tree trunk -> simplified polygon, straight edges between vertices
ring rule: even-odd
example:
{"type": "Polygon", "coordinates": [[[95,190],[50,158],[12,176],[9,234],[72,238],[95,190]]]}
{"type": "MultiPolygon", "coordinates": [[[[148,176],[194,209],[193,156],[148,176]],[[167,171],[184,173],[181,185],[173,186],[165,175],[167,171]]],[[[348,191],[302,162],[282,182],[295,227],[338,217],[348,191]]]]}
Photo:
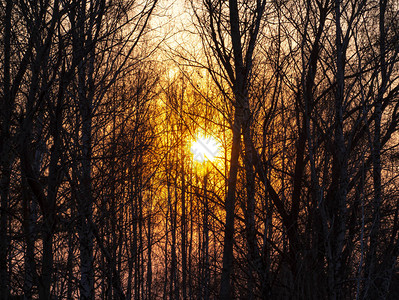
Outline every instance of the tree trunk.
{"type": "Polygon", "coordinates": [[[329,298],[333,300],[342,298],[343,275],[342,272],[342,251],[344,246],[346,230],[346,207],[347,181],[347,153],[343,129],[344,99],[345,49],[343,43],[343,37],[341,25],[341,1],[335,1],[336,43],[336,64],[337,72],[336,77],[337,85],[335,93],[335,124],[334,143],[335,149],[333,165],[332,177],[336,179],[335,193],[333,206],[333,224],[332,229],[333,233],[330,237],[329,261],[329,298]]]}
{"type": "Polygon", "coordinates": [[[226,217],[224,234],[223,255],[223,263],[220,290],[220,300],[227,300],[232,299],[232,294],[230,278],[232,272],[234,255],[233,257],[234,233],[235,195],[236,194],[237,176],[238,171],[241,133],[241,124],[237,112],[232,130],[233,130],[233,140],[231,153],[229,177],[228,178],[228,190],[225,202],[226,217]]]}
{"type": "Polygon", "coordinates": [[[4,24],[4,59],[3,66],[4,70],[3,85],[3,97],[1,111],[0,154],[0,177],[0,194],[1,200],[0,223],[0,300],[7,299],[9,277],[7,261],[9,246],[9,240],[7,232],[8,221],[9,193],[12,160],[11,155],[11,147],[10,124],[13,108],[13,103],[10,91],[10,75],[11,43],[11,18],[13,1],[7,0],[5,7],[4,24]]]}
{"type": "MultiPolygon", "coordinates": [[[[378,290],[384,285],[382,282],[380,286],[376,281],[377,277],[383,274],[378,274],[377,266],[378,262],[378,251],[379,235],[381,219],[381,211],[380,213],[382,197],[381,174],[381,123],[383,110],[382,109],[382,103],[387,84],[387,68],[385,59],[386,53],[385,13],[386,12],[387,0],[381,0],[379,3],[379,31],[380,35],[379,40],[379,60],[381,71],[381,82],[377,96],[374,100],[374,134],[371,147],[372,153],[372,164],[373,170],[372,174],[373,182],[373,194],[372,209],[373,207],[372,224],[370,234],[370,248],[367,256],[365,272],[366,277],[365,292],[365,299],[375,299],[386,293],[387,291],[378,290]]],[[[385,283],[385,285],[389,285],[389,283],[385,283]]]]}

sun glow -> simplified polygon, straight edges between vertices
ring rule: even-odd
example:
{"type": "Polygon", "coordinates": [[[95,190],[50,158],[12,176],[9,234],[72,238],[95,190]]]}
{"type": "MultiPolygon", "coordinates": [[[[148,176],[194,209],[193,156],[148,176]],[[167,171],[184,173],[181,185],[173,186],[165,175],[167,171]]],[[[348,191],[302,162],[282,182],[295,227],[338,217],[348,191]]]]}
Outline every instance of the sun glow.
{"type": "Polygon", "coordinates": [[[191,149],[192,154],[193,152],[193,157],[195,161],[202,162],[207,161],[207,160],[211,161],[215,158],[219,151],[219,145],[217,141],[212,137],[210,136],[206,136],[200,135],[195,138],[195,139],[192,144],[191,149]]]}

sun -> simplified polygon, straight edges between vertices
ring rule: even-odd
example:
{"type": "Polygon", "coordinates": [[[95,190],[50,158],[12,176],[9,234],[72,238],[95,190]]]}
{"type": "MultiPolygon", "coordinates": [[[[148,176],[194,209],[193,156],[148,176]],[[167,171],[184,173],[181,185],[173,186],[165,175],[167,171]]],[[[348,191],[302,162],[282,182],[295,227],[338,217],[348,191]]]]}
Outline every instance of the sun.
{"type": "Polygon", "coordinates": [[[214,159],[218,153],[219,151],[219,145],[216,140],[212,137],[210,136],[198,135],[193,142],[191,147],[191,151],[193,154],[193,159],[199,162],[204,162],[208,160],[210,161],[214,159]]]}

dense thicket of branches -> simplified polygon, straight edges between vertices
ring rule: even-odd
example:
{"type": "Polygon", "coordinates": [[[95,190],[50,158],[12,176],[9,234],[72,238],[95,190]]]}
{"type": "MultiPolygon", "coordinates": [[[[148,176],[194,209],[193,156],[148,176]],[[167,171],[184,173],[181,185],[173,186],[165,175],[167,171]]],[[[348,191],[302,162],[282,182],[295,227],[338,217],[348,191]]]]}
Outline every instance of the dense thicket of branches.
{"type": "Polygon", "coordinates": [[[154,44],[162,39],[150,27],[162,22],[156,0],[42,0],[1,0],[0,5],[0,80],[0,299],[384,299],[397,299],[399,278],[399,180],[398,130],[399,126],[399,8],[397,0],[304,0],[286,1],[246,0],[207,0],[186,2],[192,18],[186,32],[165,52],[154,44]],[[214,137],[221,145],[217,156],[213,161],[196,162],[189,148],[198,134],[214,137]]]}
{"type": "Polygon", "coordinates": [[[150,78],[152,70],[139,62],[147,54],[143,51],[139,56],[148,21],[157,1],[138,3],[134,1],[22,1],[1,1],[2,56],[1,123],[1,256],[0,268],[1,278],[0,295],[3,300],[12,294],[23,294],[29,299],[38,295],[40,299],[69,298],[93,299],[95,294],[124,299],[134,288],[122,286],[121,278],[132,276],[135,265],[122,266],[117,253],[137,257],[130,242],[131,229],[115,230],[138,212],[135,206],[125,206],[129,199],[138,199],[140,174],[135,171],[142,163],[139,159],[151,140],[151,134],[147,133],[148,122],[143,120],[150,109],[148,102],[154,94],[151,90],[157,77],[150,78]],[[124,203],[115,201],[123,198],[124,203]]]}

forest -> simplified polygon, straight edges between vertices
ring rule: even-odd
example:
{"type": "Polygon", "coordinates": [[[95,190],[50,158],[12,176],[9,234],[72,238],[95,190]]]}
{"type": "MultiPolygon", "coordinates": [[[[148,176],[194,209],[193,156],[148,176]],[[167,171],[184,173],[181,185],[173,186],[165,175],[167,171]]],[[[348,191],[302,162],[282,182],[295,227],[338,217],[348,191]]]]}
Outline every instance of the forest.
{"type": "Polygon", "coordinates": [[[259,299],[334,300],[399,299],[399,0],[0,0],[0,300],[99,299],[199,299],[259,299]]]}

